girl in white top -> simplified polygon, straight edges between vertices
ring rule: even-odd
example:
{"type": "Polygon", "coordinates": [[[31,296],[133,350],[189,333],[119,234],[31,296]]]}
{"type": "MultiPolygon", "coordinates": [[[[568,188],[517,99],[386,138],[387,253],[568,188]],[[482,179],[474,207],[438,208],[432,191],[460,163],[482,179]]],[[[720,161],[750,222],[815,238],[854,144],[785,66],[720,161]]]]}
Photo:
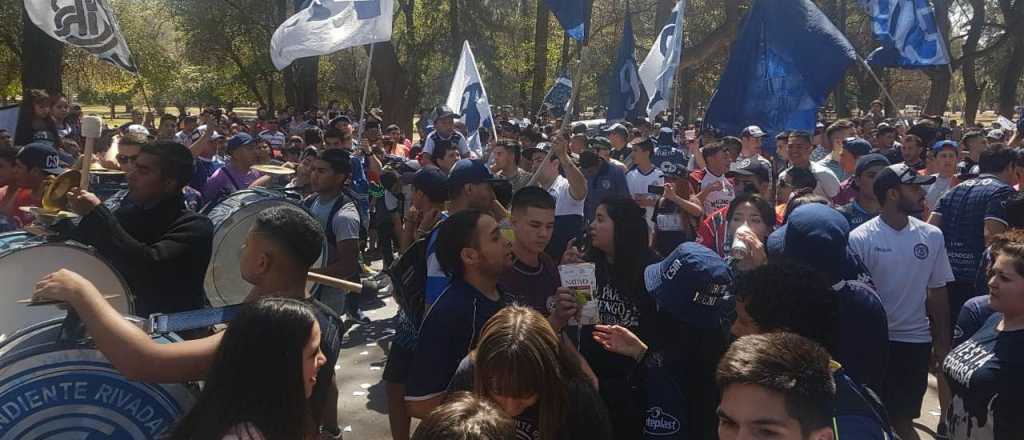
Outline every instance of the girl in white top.
{"type": "Polygon", "coordinates": [[[311,411],[310,398],[316,379],[316,371],[327,361],[320,349],[320,328],[312,307],[300,301],[282,298],[265,298],[244,307],[225,332],[202,392],[196,404],[173,429],[168,438],[172,440],[236,440],[313,439],[317,434],[311,411]]]}

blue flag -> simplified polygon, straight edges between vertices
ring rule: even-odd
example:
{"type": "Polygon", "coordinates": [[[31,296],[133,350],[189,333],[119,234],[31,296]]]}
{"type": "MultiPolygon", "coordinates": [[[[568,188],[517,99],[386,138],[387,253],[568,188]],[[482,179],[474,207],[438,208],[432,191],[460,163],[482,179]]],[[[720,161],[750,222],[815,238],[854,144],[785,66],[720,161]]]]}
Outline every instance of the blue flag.
{"type": "Polygon", "coordinates": [[[757,0],[753,5],[739,37],[733,46],[726,69],[710,102],[705,117],[705,123],[732,135],[738,135],[745,126],[757,125],[772,136],[780,131],[796,129],[814,131],[817,111],[826,100],[828,93],[842,78],[848,66],[856,60],[855,50],[848,41],[818,8],[809,0],[757,0]]]}
{"type": "Polygon", "coordinates": [[[567,70],[556,79],[555,83],[545,96],[542,104],[547,108],[548,112],[552,117],[559,118],[563,117],[568,108],[573,86],[568,70],[567,70]]]}
{"type": "Polygon", "coordinates": [[[546,0],[547,5],[570,37],[579,41],[583,41],[586,34],[585,28],[587,11],[586,0],[546,0]]]}
{"type": "Polygon", "coordinates": [[[916,68],[950,64],[950,58],[943,38],[936,25],[935,14],[927,0],[860,0],[871,20],[873,34],[882,46],[870,54],[867,60],[870,65],[886,67],[916,68]]]}
{"type": "Polygon", "coordinates": [[[646,105],[647,97],[638,72],[638,67],[635,56],[635,40],[629,11],[628,2],[622,40],[617,54],[617,58],[609,75],[608,91],[609,95],[607,118],[608,122],[626,120],[635,120],[646,116],[646,105]]]}

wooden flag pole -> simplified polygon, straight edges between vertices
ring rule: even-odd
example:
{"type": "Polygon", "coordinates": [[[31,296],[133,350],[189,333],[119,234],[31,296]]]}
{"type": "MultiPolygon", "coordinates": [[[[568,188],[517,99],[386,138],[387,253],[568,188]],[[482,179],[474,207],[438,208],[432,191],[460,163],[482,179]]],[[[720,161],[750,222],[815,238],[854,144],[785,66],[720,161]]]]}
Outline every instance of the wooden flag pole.
{"type": "Polygon", "coordinates": [[[357,135],[357,142],[361,142],[365,124],[366,100],[367,102],[368,89],[374,55],[374,49],[375,43],[371,43],[370,46],[368,63],[366,73],[364,80],[364,85],[363,89],[359,121],[359,127],[357,135]]]}

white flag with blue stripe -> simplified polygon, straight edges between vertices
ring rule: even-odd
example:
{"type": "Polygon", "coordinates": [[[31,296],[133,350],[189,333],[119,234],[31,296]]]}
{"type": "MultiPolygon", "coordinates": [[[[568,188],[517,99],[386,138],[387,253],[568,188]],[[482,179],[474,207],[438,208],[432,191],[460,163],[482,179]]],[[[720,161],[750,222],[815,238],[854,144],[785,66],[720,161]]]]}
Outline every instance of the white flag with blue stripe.
{"type": "Polygon", "coordinates": [[[342,49],[391,40],[392,30],[394,0],[312,0],[309,5],[282,23],[274,33],[271,40],[271,57],[275,67],[282,70],[298,58],[331,54],[342,49]]]}
{"type": "Polygon", "coordinates": [[[866,8],[875,38],[881,43],[881,47],[872,52],[866,60],[872,65],[885,67],[918,68],[950,64],[950,57],[942,35],[937,26],[934,12],[928,0],[861,0],[862,5],[866,8]]]}
{"type": "Polygon", "coordinates": [[[465,124],[469,137],[468,141],[470,150],[478,157],[482,157],[482,148],[479,136],[479,128],[486,127],[493,133],[493,119],[488,99],[475,62],[475,58],[468,42],[465,41],[459,62],[446,103],[446,105],[461,115],[459,120],[465,124]]]}
{"type": "Polygon", "coordinates": [[[653,121],[658,114],[667,109],[675,74],[678,68],[683,47],[683,29],[685,5],[685,0],[679,0],[672,12],[670,19],[660,32],[656,41],[638,70],[641,81],[649,97],[647,108],[648,118],[653,121]]]}

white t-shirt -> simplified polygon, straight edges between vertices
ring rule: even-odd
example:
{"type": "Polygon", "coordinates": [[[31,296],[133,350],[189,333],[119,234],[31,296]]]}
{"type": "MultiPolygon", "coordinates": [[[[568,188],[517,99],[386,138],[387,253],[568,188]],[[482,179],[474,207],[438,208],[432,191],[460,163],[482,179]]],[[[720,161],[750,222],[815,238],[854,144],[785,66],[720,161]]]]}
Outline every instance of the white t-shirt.
{"type": "Polygon", "coordinates": [[[942,288],[955,279],[948,259],[943,235],[940,229],[910,216],[908,225],[900,231],[895,230],[878,216],[850,232],[849,248],[859,256],[867,267],[877,288],[877,292],[887,313],[890,340],[911,343],[927,343],[931,341],[929,321],[926,311],[927,288],[942,288]]]}
{"type": "MultiPolygon", "coordinates": [[[[810,170],[817,180],[817,185],[813,193],[822,196],[830,200],[836,196],[840,190],[840,182],[834,173],[826,167],[815,162],[811,162],[810,170]]],[[[779,178],[780,180],[784,179],[789,169],[783,171],[779,178]]]]}
{"type": "Polygon", "coordinates": [[[571,193],[569,181],[564,177],[559,175],[547,190],[556,200],[555,216],[573,215],[584,216],[584,200],[576,200],[571,193]]]}
{"type": "Polygon", "coordinates": [[[928,209],[934,211],[937,207],[939,201],[944,194],[952,188],[951,184],[952,178],[945,178],[938,174],[933,174],[932,176],[936,177],[936,181],[927,187],[927,192],[926,197],[928,209]]]}
{"type": "Polygon", "coordinates": [[[734,186],[729,179],[724,176],[716,176],[708,170],[704,176],[700,183],[700,191],[702,191],[716,182],[722,181],[723,189],[709,193],[704,200],[703,207],[704,216],[707,216],[724,207],[727,207],[735,197],[735,191],[734,186]]]}
{"type": "MultiPolygon", "coordinates": [[[[659,196],[648,191],[650,185],[660,186],[664,186],[664,179],[662,171],[658,168],[653,168],[649,173],[645,174],[637,167],[633,167],[626,175],[627,186],[631,196],[640,196],[652,198],[656,200],[659,196]]],[[[646,212],[645,217],[648,223],[649,230],[653,231],[653,223],[652,218],[654,207],[645,207],[646,212]]]]}

